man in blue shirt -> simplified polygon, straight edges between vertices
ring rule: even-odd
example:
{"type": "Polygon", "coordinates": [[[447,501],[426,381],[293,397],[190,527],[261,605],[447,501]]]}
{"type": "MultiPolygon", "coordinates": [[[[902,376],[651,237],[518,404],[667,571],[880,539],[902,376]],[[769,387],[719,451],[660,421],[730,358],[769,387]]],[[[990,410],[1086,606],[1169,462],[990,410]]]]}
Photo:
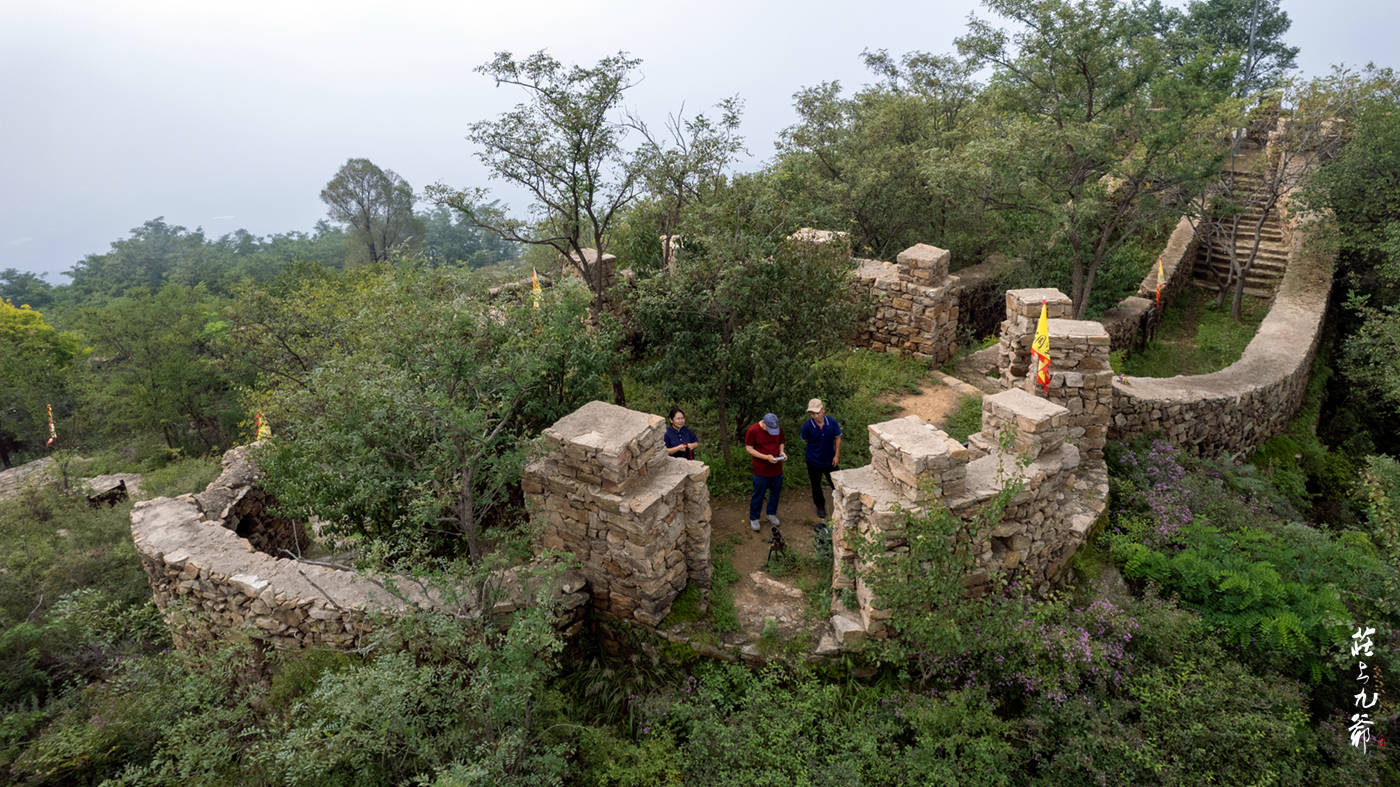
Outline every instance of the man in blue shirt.
{"type": "Polygon", "coordinates": [[[819,519],[825,519],[827,514],[824,496],[821,486],[824,478],[827,485],[832,486],[831,473],[839,468],[840,449],[842,432],[836,420],[826,414],[821,399],[814,398],[809,401],[807,409],[809,418],[802,427],[801,436],[806,443],[805,458],[814,503],[819,519]]]}

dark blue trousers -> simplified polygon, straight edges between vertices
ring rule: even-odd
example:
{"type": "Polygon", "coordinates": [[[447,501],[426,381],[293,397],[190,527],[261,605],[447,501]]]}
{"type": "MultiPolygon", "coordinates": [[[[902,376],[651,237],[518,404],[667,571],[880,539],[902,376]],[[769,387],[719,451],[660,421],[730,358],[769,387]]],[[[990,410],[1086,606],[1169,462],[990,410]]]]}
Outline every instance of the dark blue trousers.
{"type": "Polygon", "coordinates": [[[769,493],[769,497],[766,512],[770,515],[776,515],[784,476],[766,477],[753,475],[753,492],[750,503],[749,520],[758,520],[765,493],[769,493]]]}

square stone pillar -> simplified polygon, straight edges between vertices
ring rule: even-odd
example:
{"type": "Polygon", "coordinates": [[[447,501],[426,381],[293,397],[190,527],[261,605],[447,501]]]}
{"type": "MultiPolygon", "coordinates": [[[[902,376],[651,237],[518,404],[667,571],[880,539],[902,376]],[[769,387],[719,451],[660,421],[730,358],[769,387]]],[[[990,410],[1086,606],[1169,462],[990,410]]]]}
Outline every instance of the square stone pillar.
{"type": "Polygon", "coordinates": [[[708,587],[711,575],[709,556],[710,510],[707,485],[708,469],[703,463],[666,456],[662,443],[663,418],[596,401],[560,419],[543,433],[551,452],[527,466],[521,480],[531,511],[545,519],[540,546],[571,551],[579,560],[597,612],[650,625],[659,623],[688,581],[708,587]]]}

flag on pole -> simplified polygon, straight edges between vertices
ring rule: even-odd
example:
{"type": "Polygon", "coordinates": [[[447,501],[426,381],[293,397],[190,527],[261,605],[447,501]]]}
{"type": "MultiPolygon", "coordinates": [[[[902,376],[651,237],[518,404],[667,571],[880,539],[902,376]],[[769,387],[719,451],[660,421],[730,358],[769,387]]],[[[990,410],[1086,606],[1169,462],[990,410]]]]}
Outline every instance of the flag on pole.
{"type": "Polygon", "coordinates": [[[255,413],[255,441],[267,439],[271,437],[271,432],[270,427],[265,421],[261,412],[255,413]]]}
{"type": "Polygon", "coordinates": [[[533,305],[537,311],[540,307],[541,287],[538,278],[536,269],[532,267],[532,283],[533,305]]]}
{"type": "Polygon", "coordinates": [[[1160,309],[1160,302],[1161,292],[1165,282],[1163,267],[1163,260],[1160,254],[1157,263],[1157,273],[1156,296],[1156,306],[1160,309]]]}
{"type": "Polygon", "coordinates": [[[45,444],[46,447],[51,445],[56,439],[56,432],[54,424],[51,402],[50,404],[46,404],[48,419],[49,437],[45,444]]]}
{"type": "Polygon", "coordinates": [[[1041,386],[1047,395],[1050,379],[1050,366],[1048,324],[1046,301],[1042,299],[1042,308],[1032,345],[1032,353],[1037,361],[1037,367],[1035,382],[1041,386]]]}

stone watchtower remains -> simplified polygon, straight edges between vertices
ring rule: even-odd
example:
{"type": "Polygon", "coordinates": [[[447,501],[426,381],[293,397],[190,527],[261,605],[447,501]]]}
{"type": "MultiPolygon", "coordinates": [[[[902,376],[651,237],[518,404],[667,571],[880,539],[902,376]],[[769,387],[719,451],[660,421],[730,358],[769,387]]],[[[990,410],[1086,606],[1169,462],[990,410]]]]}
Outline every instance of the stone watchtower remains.
{"type": "Polygon", "coordinates": [[[709,469],[701,462],[668,456],[663,448],[664,419],[595,400],[562,418],[543,433],[552,450],[525,468],[522,481],[528,504],[545,521],[540,546],[572,552],[581,563],[595,613],[655,626],[667,615],[673,601],[688,582],[708,588],[711,578],[709,551],[711,513],[707,484],[709,469]]]}

